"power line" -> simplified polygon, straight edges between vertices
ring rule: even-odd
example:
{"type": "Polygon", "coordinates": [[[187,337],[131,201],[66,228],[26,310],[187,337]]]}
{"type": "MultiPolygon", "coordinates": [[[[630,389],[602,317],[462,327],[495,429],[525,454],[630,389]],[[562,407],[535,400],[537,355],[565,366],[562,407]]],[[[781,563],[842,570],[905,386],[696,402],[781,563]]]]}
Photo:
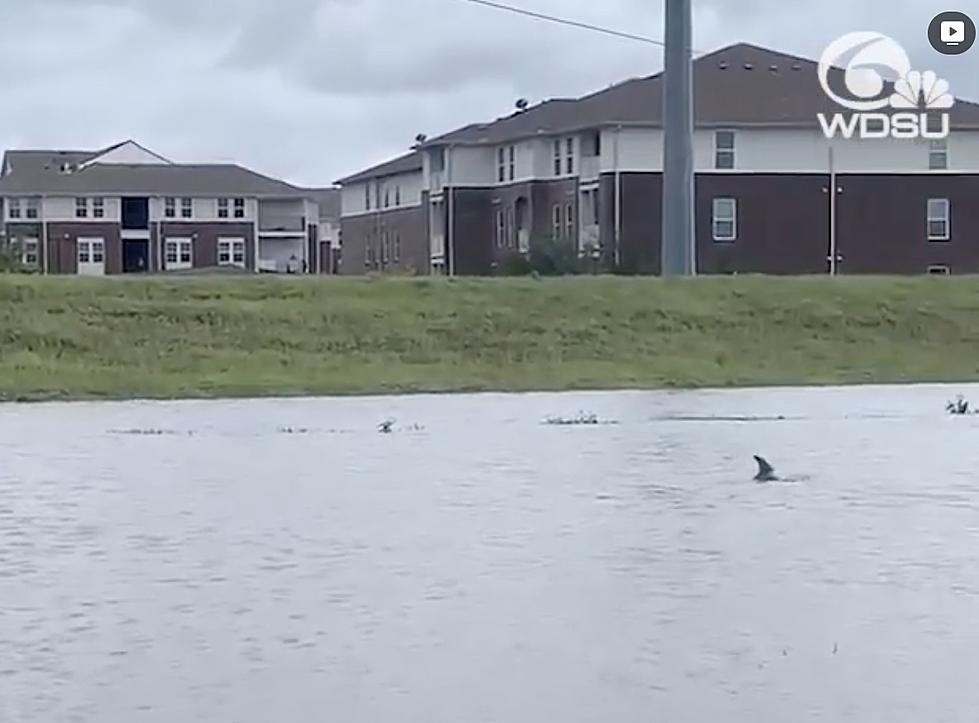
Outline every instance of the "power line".
{"type": "Polygon", "coordinates": [[[663,41],[591,24],[551,15],[532,11],[491,0],[463,0],[463,1],[481,5],[549,22],[561,24],[617,37],[655,45],[665,48],[665,44],[663,41]]]}

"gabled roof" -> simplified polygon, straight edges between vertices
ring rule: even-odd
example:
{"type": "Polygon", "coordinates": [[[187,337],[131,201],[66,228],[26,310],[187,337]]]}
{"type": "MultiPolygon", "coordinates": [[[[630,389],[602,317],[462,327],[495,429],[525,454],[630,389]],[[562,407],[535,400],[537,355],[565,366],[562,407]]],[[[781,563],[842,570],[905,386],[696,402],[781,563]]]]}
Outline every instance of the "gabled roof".
{"type": "Polygon", "coordinates": [[[4,165],[10,172],[0,177],[0,194],[43,195],[126,195],[139,194],[159,196],[228,196],[235,195],[276,198],[306,198],[309,194],[298,187],[233,164],[99,163],[98,157],[124,144],[97,151],[63,150],[12,150],[5,154],[4,165]],[[66,164],[73,170],[65,172],[66,164]]]}
{"type": "Polygon", "coordinates": [[[336,184],[347,184],[370,179],[406,173],[421,171],[423,167],[423,160],[420,152],[414,150],[409,153],[384,163],[372,167],[337,181],[336,184]]]}
{"type": "Polygon", "coordinates": [[[339,219],[341,212],[341,190],[336,187],[330,187],[328,188],[318,188],[306,189],[309,198],[318,204],[319,212],[319,216],[321,220],[328,220],[339,219]]]}
{"type": "MultiPolygon", "coordinates": [[[[742,42],[702,56],[694,60],[694,120],[699,127],[784,126],[817,127],[817,113],[832,113],[842,110],[821,90],[815,61],[742,42]]],[[[471,125],[428,141],[425,147],[452,144],[497,144],[535,136],[575,131],[612,125],[661,127],[663,119],[663,78],[661,74],[630,80],[575,100],[560,99],[544,102],[525,111],[490,123],[471,125]]],[[[979,104],[959,99],[950,112],[952,128],[979,128],[979,104]]],[[[835,69],[836,80],[842,85],[842,69],[835,69]]]]}

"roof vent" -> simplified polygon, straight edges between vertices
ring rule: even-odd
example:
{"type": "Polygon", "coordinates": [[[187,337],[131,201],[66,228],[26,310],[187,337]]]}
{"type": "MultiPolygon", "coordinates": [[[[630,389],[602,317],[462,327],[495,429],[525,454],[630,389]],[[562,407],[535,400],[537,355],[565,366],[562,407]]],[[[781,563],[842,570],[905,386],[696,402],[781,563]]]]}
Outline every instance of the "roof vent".
{"type": "Polygon", "coordinates": [[[769,70],[773,73],[777,73],[779,69],[777,65],[773,64],[769,66],[769,70]]]}
{"type": "Polygon", "coordinates": [[[791,66],[793,70],[798,71],[802,68],[801,64],[797,63],[796,63],[791,66]]]}
{"type": "Polygon", "coordinates": [[[729,64],[725,61],[721,61],[719,64],[719,68],[722,70],[726,70],[729,66],[729,64]]]}
{"type": "Polygon", "coordinates": [[[752,63],[744,63],[744,69],[747,70],[753,70],[754,66],[752,63]]]}
{"type": "Polygon", "coordinates": [[[70,162],[66,162],[61,163],[60,169],[61,174],[70,174],[75,170],[75,166],[70,162]]]}

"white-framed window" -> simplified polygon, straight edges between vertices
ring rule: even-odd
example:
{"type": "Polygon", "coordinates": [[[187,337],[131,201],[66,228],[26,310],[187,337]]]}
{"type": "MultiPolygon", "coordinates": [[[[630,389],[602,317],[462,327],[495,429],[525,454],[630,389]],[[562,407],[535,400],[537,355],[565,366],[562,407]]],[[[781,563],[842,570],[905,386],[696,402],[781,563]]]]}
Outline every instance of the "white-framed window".
{"type": "Polygon", "coordinates": [[[78,238],[76,242],[77,252],[77,271],[79,275],[102,275],[104,271],[105,254],[104,239],[100,238],[78,238]]]}
{"type": "Polygon", "coordinates": [[[105,199],[102,197],[96,197],[92,199],[92,214],[93,218],[105,218],[105,199]]]}
{"type": "Polygon", "coordinates": [[[234,198],[234,218],[239,219],[245,218],[245,206],[246,206],[244,198],[234,198]]]}
{"type": "Polygon", "coordinates": [[[37,267],[39,263],[39,239],[35,237],[28,237],[23,240],[21,248],[21,260],[24,265],[28,267],[37,267]]]}
{"type": "Polygon", "coordinates": [[[381,209],[381,202],[382,184],[379,182],[375,182],[375,186],[374,203],[375,208],[379,210],[381,209]]]}
{"type": "Polygon", "coordinates": [[[189,198],[181,198],[181,218],[188,219],[192,218],[193,214],[193,199],[189,198]]]}
{"type": "Polygon", "coordinates": [[[229,208],[229,199],[225,198],[220,198],[217,202],[217,215],[219,219],[226,219],[230,217],[229,208]]]}
{"type": "Polygon", "coordinates": [[[27,219],[39,219],[39,201],[35,198],[29,198],[26,200],[25,211],[25,215],[27,219]]]}
{"type": "Polygon", "coordinates": [[[496,216],[496,246],[501,249],[504,246],[505,232],[505,215],[503,207],[501,206],[497,209],[496,216]]]}
{"type": "Polygon", "coordinates": [[[929,170],[948,170],[948,150],[947,139],[934,139],[929,141],[929,170]]]}
{"type": "Polygon", "coordinates": [[[395,198],[394,200],[396,208],[401,206],[401,192],[400,185],[395,185],[395,198]]]}
{"type": "Polygon", "coordinates": [[[176,199],[172,197],[166,197],[164,200],[164,217],[169,218],[176,218],[176,199]]]}
{"type": "Polygon", "coordinates": [[[555,176],[560,176],[562,172],[562,144],[560,139],[555,139],[553,142],[553,171],[555,176]]]}
{"type": "Polygon", "coordinates": [[[516,149],[515,145],[510,145],[508,151],[508,166],[509,180],[511,181],[515,180],[515,171],[516,149]]]}
{"type": "Polygon", "coordinates": [[[566,158],[566,174],[571,176],[574,172],[575,164],[575,145],[573,137],[568,137],[565,142],[566,158]]]}
{"type": "Polygon", "coordinates": [[[401,240],[400,233],[395,232],[394,238],[393,259],[395,263],[399,263],[401,259],[401,240]]]}
{"type": "Polygon", "coordinates": [[[381,236],[381,259],[382,265],[387,265],[389,262],[389,257],[390,237],[388,231],[382,231],[381,236]]]}
{"type": "Polygon", "coordinates": [[[390,189],[385,185],[384,192],[384,202],[383,206],[386,210],[390,205],[390,189]]]}
{"type": "Polygon", "coordinates": [[[22,214],[21,201],[19,198],[10,198],[8,201],[8,217],[11,219],[20,219],[22,214]]]}
{"type": "Polygon", "coordinates": [[[505,147],[499,147],[497,150],[497,179],[500,184],[506,181],[506,151],[505,147]]]}
{"type": "Polygon", "coordinates": [[[712,204],[712,237],[715,242],[728,242],[735,241],[737,237],[737,203],[735,198],[714,198],[712,204]]]}
{"type": "Polygon", "coordinates": [[[80,197],[75,199],[75,218],[88,218],[88,199],[80,197]]]}
{"type": "Polygon", "coordinates": [[[364,187],[365,193],[365,210],[370,211],[371,209],[371,188],[370,183],[366,183],[364,187]]]}
{"type": "Polygon", "coordinates": [[[950,239],[950,206],[948,198],[930,198],[927,202],[927,232],[929,241],[945,241],[950,239]]]}
{"type": "Polygon", "coordinates": [[[567,202],[565,209],[565,226],[567,238],[572,239],[575,237],[575,223],[574,204],[571,202],[567,202]]]}
{"type": "Polygon", "coordinates": [[[218,262],[219,266],[233,266],[244,268],[246,264],[245,245],[245,240],[242,238],[218,238],[218,262]]]}
{"type": "Polygon", "coordinates": [[[560,204],[554,204],[552,211],[552,230],[553,238],[557,239],[561,237],[562,225],[562,208],[560,204]]]}
{"type": "Polygon", "coordinates": [[[715,169],[728,170],[735,168],[735,132],[732,130],[718,130],[714,132],[715,169]]]}
{"type": "Polygon", "coordinates": [[[515,221],[515,212],[513,206],[508,206],[506,210],[505,242],[508,248],[513,248],[515,235],[514,231],[515,221]]]}
{"type": "Polygon", "coordinates": [[[927,271],[929,275],[937,275],[946,276],[950,275],[950,267],[946,265],[933,265],[928,267],[927,271]]]}
{"type": "Polygon", "coordinates": [[[165,241],[165,269],[172,270],[189,269],[193,267],[193,243],[191,238],[167,238],[165,241]]]}

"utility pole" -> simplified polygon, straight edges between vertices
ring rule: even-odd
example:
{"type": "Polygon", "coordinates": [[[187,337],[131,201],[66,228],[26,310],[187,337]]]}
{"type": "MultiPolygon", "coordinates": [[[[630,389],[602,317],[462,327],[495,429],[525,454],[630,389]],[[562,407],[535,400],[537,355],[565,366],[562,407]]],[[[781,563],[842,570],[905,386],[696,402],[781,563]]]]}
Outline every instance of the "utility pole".
{"type": "Polygon", "coordinates": [[[661,247],[662,276],[694,276],[696,272],[693,147],[692,11],[691,0],[665,0],[665,54],[663,111],[664,119],[664,136],[663,221],[661,247]]]}

